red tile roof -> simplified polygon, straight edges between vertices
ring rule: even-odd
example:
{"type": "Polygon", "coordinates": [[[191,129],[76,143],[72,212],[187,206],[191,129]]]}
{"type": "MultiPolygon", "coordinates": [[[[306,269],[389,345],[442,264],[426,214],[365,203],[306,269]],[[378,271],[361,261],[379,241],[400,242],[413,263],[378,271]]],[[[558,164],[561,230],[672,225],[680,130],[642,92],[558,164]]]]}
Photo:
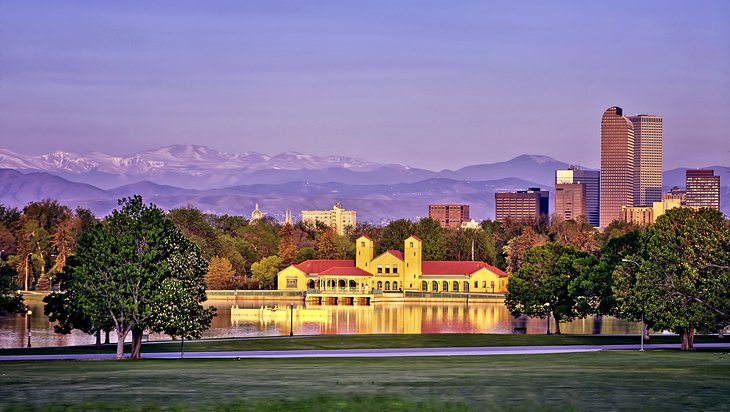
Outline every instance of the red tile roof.
{"type": "Polygon", "coordinates": [[[479,261],[422,261],[422,275],[469,275],[483,268],[485,268],[494,273],[499,277],[507,277],[506,273],[495,267],[479,261]]]}
{"type": "Polygon", "coordinates": [[[317,274],[334,267],[355,267],[355,260],[308,260],[293,266],[308,274],[317,274]]]}
{"type": "Polygon", "coordinates": [[[401,260],[405,259],[404,258],[404,253],[398,250],[388,250],[387,252],[401,260]]]}
{"type": "Polygon", "coordinates": [[[361,237],[365,237],[367,239],[371,241],[373,241],[373,239],[369,236],[365,234],[361,235],[361,237]]]}
{"type": "Polygon", "coordinates": [[[368,272],[356,267],[333,267],[319,273],[320,276],[373,276],[368,272]]]}
{"type": "Polygon", "coordinates": [[[413,234],[410,236],[419,241],[421,241],[421,238],[418,236],[414,234],[413,234]]]}

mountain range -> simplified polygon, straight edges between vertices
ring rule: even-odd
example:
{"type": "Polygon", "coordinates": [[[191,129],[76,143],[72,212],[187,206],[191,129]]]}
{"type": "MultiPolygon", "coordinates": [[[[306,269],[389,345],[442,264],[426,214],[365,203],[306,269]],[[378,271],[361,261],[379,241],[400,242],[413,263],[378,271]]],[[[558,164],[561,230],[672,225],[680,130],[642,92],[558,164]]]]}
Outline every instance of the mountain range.
{"type": "MultiPolygon", "coordinates": [[[[471,217],[477,219],[494,218],[494,192],[500,190],[516,190],[535,187],[552,190],[555,170],[568,167],[566,163],[542,155],[523,155],[504,162],[468,166],[457,170],[430,171],[401,164],[382,164],[345,156],[316,156],[292,152],[271,156],[253,152],[238,154],[223,153],[203,146],[176,145],[122,157],[95,152],[82,154],[59,152],[38,156],[26,156],[0,149],[0,203],[20,208],[29,202],[47,198],[55,199],[73,208],[80,206],[89,208],[99,216],[105,216],[116,206],[118,198],[139,194],[148,202],[152,202],[165,209],[193,205],[206,212],[235,214],[247,216],[258,202],[265,213],[282,220],[285,210],[329,209],[336,200],[358,212],[358,220],[378,223],[399,218],[416,218],[426,216],[428,203],[470,203],[471,217]]],[[[726,214],[730,215],[730,191],[727,184],[730,168],[714,165],[715,173],[724,176],[721,203],[726,214]]],[[[684,186],[684,169],[664,171],[664,187],[684,186]]]]}

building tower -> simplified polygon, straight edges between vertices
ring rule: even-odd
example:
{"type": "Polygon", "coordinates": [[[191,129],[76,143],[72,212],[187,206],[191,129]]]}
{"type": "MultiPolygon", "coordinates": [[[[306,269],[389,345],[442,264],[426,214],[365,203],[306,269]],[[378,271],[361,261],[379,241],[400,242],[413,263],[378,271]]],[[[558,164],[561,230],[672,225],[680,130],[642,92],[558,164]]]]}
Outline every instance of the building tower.
{"type": "Polygon", "coordinates": [[[686,206],[691,207],[698,207],[710,208],[720,210],[720,176],[715,176],[713,169],[701,169],[697,170],[686,170],[686,206]]]}
{"type": "Polygon", "coordinates": [[[461,224],[470,220],[469,211],[469,204],[429,204],[429,218],[433,219],[439,222],[442,227],[448,227],[457,228],[461,226],[461,224]]]}
{"type": "Polygon", "coordinates": [[[259,208],[259,204],[257,203],[256,202],[255,209],[251,214],[251,218],[250,222],[253,223],[263,218],[263,214],[259,208]]]}
{"type": "Polygon", "coordinates": [[[574,219],[583,214],[588,222],[588,223],[597,228],[600,224],[600,172],[596,170],[582,170],[577,166],[572,165],[567,169],[562,169],[556,170],[556,178],[555,207],[554,212],[566,219],[574,219]],[[580,190],[584,191],[583,208],[582,212],[579,204],[575,203],[576,201],[575,197],[580,190]],[[572,208],[568,209],[567,206],[571,199],[573,203],[572,208]],[[572,185],[582,185],[583,189],[577,187],[572,185]]]}
{"type": "Polygon", "coordinates": [[[547,217],[549,213],[549,191],[538,188],[528,188],[527,190],[512,192],[495,192],[495,220],[503,223],[506,219],[517,220],[534,223],[539,221],[542,216],[547,217]]]}
{"type": "Polygon", "coordinates": [[[634,176],[635,172],[634,147],[634,131],[632,122],[627,118],[623,116],[623,110],[619,107],[614,106],[607,109],[603,114],[601,122],[601,159],[600,182],[600,227],[606,228],[613,220],[621,219],[621,206],[633,206],[635,194],[634,176]]]}
{"type": "Polygon", "coordinates": [[[634,129],[634,158],[635,168],[634,172],[635,192],[634,206],[652,207],[653,202],[662,202],[662,117],[643,114],[629,117],[634,129]]]}

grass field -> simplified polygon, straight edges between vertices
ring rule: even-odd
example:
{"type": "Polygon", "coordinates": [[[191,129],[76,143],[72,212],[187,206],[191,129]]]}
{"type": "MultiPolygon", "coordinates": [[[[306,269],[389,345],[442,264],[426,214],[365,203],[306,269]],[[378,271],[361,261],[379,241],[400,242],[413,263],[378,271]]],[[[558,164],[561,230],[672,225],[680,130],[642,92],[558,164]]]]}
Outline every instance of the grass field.
{"type": "Polygon", "coordinates": [[[417,358],[186,360],[0,362],[0,409],[29,411],[49,409],[54,406],[59,410],[260,410],[264,411],[331,410],[375,411],[402,410],[725,410],[730,409],[730,357],[728,353],[709,351],[686,352],[657,350],[648,352],[624,351],[542,355],[417,358]]]}
{"type": "MultiPolygon", "coordinates": [[[[399,335],[324,335],[290,338],[286,337],[229,339],[220,339],[185,342],[185,351],[225,351],[270,350],[333,349],[345,349],[430,347],[513,346],[582,345],[639,344],[639,336],[591,335],[517,335],[495,334],[401,334],[399,335]]],[[[99,350],[93,346],[38,348],[18,348],[0,349],[0,355],[87,353],[114,353],[117,345],[106,345],[99,350]]],[[[180,342],[159,343],[155,342],[143,344],[143,357],[145,352],[180,352],[180,342]]],[[[668,335],[656,335],[651,338],[650,343],[667,343],[680,345],[679,337],[668,335]]],[[[714,342],[727,343],[715,336],[697,336],[695,343],[714,342]]]]}

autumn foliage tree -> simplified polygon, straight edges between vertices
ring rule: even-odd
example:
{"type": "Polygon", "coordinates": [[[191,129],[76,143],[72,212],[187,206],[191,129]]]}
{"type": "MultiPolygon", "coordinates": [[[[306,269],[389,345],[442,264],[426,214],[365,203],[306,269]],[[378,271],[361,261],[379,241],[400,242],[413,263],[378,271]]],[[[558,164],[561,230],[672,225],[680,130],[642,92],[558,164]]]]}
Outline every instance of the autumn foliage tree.
{"type": "Polygon", "coordinates": [[[206,284],[208,289],[215,290],[226,290],[235,289],[237,285],[234,279],[235,272],[231,263],[227,258],[223,257],[214,256],[211,260],[208,266],[208,271],[206,275],[206,284]]]}

